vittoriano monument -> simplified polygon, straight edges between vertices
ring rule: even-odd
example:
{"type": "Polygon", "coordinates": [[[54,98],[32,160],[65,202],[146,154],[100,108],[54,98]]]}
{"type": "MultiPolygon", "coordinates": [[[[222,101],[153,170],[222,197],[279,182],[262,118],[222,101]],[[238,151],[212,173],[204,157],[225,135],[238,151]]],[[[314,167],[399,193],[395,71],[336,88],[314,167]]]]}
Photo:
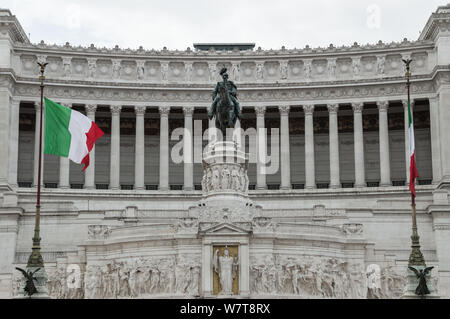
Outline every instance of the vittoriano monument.
{"type": "Polygon", "coordinates": [[[227,68],[223,67],[220,72],[223,80],[224,81],[218,82],[212,94],[213,101],[208,116],[210,120],[215,116],[215,124],[217,129],[221,130],[224,137],[226,136],[226,128],[234,128],[237,119],[242,117],[240,109],[240,105],[237,99],[237,87],[233,82],[228,80],[227,68]]]}

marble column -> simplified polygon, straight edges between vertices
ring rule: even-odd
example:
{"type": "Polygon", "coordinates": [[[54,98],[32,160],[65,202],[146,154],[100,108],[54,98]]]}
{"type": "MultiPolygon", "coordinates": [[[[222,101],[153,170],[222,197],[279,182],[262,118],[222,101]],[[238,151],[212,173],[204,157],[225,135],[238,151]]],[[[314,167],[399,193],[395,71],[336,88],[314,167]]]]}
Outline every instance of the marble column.
{"type": "Polygon", "coordinates": [[[265,106],[255,106],[256,120],[257,129],[256,148],[256,154],[257,154],[256,158],[257,162],[256,169],[257,169],[256,176],[257,181],[256,185],[256,189],[267,189],[266,181],[265,166],[267,145],[266,145],[265,122],[264,123],[265,106]]]}
{"type": "Polygon", "coordinates": [[[314,138],[313,117],[314,105],[309,104],[307,105],[303,105],[304,114],[305,118],[305,189],[312,189],[316,188],[315,175],[315,167],[314,144],[314,138]]]}
{"type": "Polygon", "coordinates": [[[184,117],[184,125],[183,148],[184,174],[184,183],[183,190],[190,191],[194,189],[193,180],[193,115],[194,109],[191,107],[183,107],[184,117]]]}
{"type": "MultiPolygon", "coordinates": [[[[69,180],[70,172],[70,165],[69,158],[65,157],[59,157],[59,166],[60,164],[59,173],[59,188],[66,189],[70,188],[69,180]]],[[[62,105],[68,108],[72,108],[72,104],[63,103],[59,103],[62,105]]]]}
{"type": "Polygon", "coordinates": [[[144,118],[146,107],[144,106],[135,106],[136,122],[135,145],[135,183],[134,188],[137,190],[141,190],[145,189],[145,184],[144,180],[145,174],[145,139],[144,118]]]}
{"type": "Polygon", "coordinates": [[[289,115],[290,105],[283,105],[278,107],[280,115],[280,160],[281,178],[281,182],[280,189],[291,189],[290,170],[290,150],[289,127],[289,115]]]}
{"type": "Polygon", "coordinates": [[[110,105],[111,115],[111,137],[110,170],[110,178],[109,189],[116,190],[120,189],[120,119],[121,105],[110,105]]]}
{"type": "Polygon", "coordinates": [[[363,103],[359,102],[360,103],[353,103],[352,106],[354,114],[354,145],[355,167],[355,182],[354,187],[366,187],[365,177],[364,154],[363,126],[362,117],[363,103]]]}
{"type": "Polygon", "coordinates": [[[9,169],[8,176],[9,184],[14,187],[18,186],[17,180],[18,168],[18,158],[19,136],[19,120],[20,104],[20,100],[16,99],[11,99],[10,121],[9,146],[9,169]]]}
{"type": "Polygon", "coordinates": [[[388,120],[388,113],[389,101],[381,101],[377,103],[379,111],[379,140],[380,162],[380,186],[391,186],[390,161],[389,139],[388,120]]]}
{"type": "Polygon", "coordinates": [[[441,180],[442,176],[441,159],[440,139],[439,116],[439,106],[437,97],[429,98],[430,125],[431,144],[432,156],[432,164],[433,180],[433,184],[437,184],[441,180]]]}
{"type": "Polygon", "coordinates": [[[170,106],[163,106],[159,107],[160,119],[160,161],[159,184],[159,189],[164,191],[169,190],[169,120],[170,106]]]}
{"type": "Polygon", "coordinates": [[[329,113],[329,149],[330,171],[330,187],[335,189],[341,187],[340,176],[340,170],[339,147],[338,124],[338,112],[339,104],[328,104],[327,106],[329,113]]]}
{"type": "MultiPolygon", "coordinates": [[[[409,148],[409,129],[408,108],[408,102],[407,100],[403,100],[402,102],[404,110],[404,125],[405,155],[405,160],[406,180],[405,185],[409,185],[409,176],[410,174],[409,169],[410,165],[409,148]]],[[[412,105],[412,100],[411,102],[411,107],[412,105]]]]}
{"type": "MultiPolygon", "coordinates": [[[[34,151],[34,160],[33,183],[33,187],[37,187],[38,182],[39,152],[39,142],[40,120],[40,113],[41,115],[40,106],[40,102],[34,102],[35,112],[35,128],[34,151]]],[[[41,171],[41,186],[43,185],[44,167],[43,163],[44,165],[43,146],[42,148],[41,171]]],[[[42,135],[42,144],[44,141],[44,128],[43,126],[42,135]]],[[[43,113],[42,123],[45,123],[45,118],[43,113]]]]}
{"type": "MultiPolygon", "coordinates": [[[[85,173],[85,181],[84,188],[87,189],[94,189],[96,188],[95,181],[95,142],[94,145],[89,155],[90,162],[88,167],[86,168],[85,173]]],[[[95,122],[95,114],[97,106],[98,105],[92,104],[88,104],[86,105],[85,106],[86,114],[89,119],[95,122]]]]}

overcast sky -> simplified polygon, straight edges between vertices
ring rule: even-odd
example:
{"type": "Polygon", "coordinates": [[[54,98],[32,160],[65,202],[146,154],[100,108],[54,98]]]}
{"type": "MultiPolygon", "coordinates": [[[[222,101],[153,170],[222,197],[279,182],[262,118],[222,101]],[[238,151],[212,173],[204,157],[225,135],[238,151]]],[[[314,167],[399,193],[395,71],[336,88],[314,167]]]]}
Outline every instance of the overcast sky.
{"type": "Polygon", "coordinates": [[[97,46],[132,48],[161,49],[165,46],[169,49],[183,50],[195,43],[204,42],[252,42],[264,49],[279,49],[283,44],[287,48],[301,48],[308,44],[312,47],[327,46],[332,43],[336,46],[353,44],[355,41],[361,44],[382,42],[401,41],[405,37],[412,40],[417,39],[428,18],[441,5],[447,4],[448,0],[381,0],[377,1],[355,0],[214,0],[78,0],[71,1],[53,0],[2,0],[0,5],[10,9],[17,17],[34,44],[42,40],[49,43],[80,45],[86,46],[93,43],[97,46]]]}

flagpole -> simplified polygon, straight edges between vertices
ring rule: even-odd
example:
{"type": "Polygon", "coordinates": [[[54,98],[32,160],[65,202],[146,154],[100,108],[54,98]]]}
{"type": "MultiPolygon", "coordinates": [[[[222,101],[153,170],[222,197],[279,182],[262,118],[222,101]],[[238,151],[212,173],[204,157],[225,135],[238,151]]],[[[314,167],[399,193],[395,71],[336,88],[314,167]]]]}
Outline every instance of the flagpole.
{"type": "MultiPolygon", "coordinates": [[[[416,210],[415,197],[411,191],[412,222],[412,230],[411,241],[412,239],[411,252],[409,258],[408,266],[426,266],[424,258],[422,253],[420,249],[420,238],[418,234],[416,214],[416,210]]],[[[408,108],[410,108],[410,75],[411,77],[410,68],[410,64],[412,61],[412,59],[403,60],[406,67],[406,72],[407,98],[408,108]]],[[[410,124],[413,125],[413,123],[410,124]]],[[[411,173],[410,176],[411,179],[411,173]]]]}
{"type": "Polygon", "coordinates": [[[40,74],[39,78],[40,82],[40,114],[39,141],[38,172],[37,192],[35,224],[34,233],[33,239],[32,252],[28,260],[27,268],[43,268],[44,264],[40,249],[40,210],[41,206],[40,203],[41,181],[42,148],[43,114],[44,110],[43,105],[43,95],[44,85],[45,75],[44,77],[45,68],[48,63],[41,63],[37,62],[40,67],[40,74]]]}

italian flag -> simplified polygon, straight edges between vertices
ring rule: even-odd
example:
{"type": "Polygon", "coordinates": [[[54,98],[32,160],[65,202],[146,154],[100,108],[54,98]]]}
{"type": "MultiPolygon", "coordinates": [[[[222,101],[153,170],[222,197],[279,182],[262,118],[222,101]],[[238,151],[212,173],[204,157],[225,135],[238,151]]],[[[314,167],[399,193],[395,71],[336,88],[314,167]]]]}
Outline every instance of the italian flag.
{"type": "Polygon", "coordinates": [[[418,176],[418,173],[415,160],[415,144],[414,131],[412,115],[409,98],[408,100],[408,118],[409,144],[410,166],[410,175],[409,188],[411,192],[414,197],[416,196],[415,187],[415,180],[418,176]]]}
{"type": "Polygon", "coordinates": [[[104,135],[104,132],[90,119],[81,113],[54,102],[45,97],[45,130],[44,153],[63,157],[67,157],[74,162],[80,164],[84,164],[83,171],[89,166],[89,153],[92,149],[94,144],[97,139],[104,135]]]}

